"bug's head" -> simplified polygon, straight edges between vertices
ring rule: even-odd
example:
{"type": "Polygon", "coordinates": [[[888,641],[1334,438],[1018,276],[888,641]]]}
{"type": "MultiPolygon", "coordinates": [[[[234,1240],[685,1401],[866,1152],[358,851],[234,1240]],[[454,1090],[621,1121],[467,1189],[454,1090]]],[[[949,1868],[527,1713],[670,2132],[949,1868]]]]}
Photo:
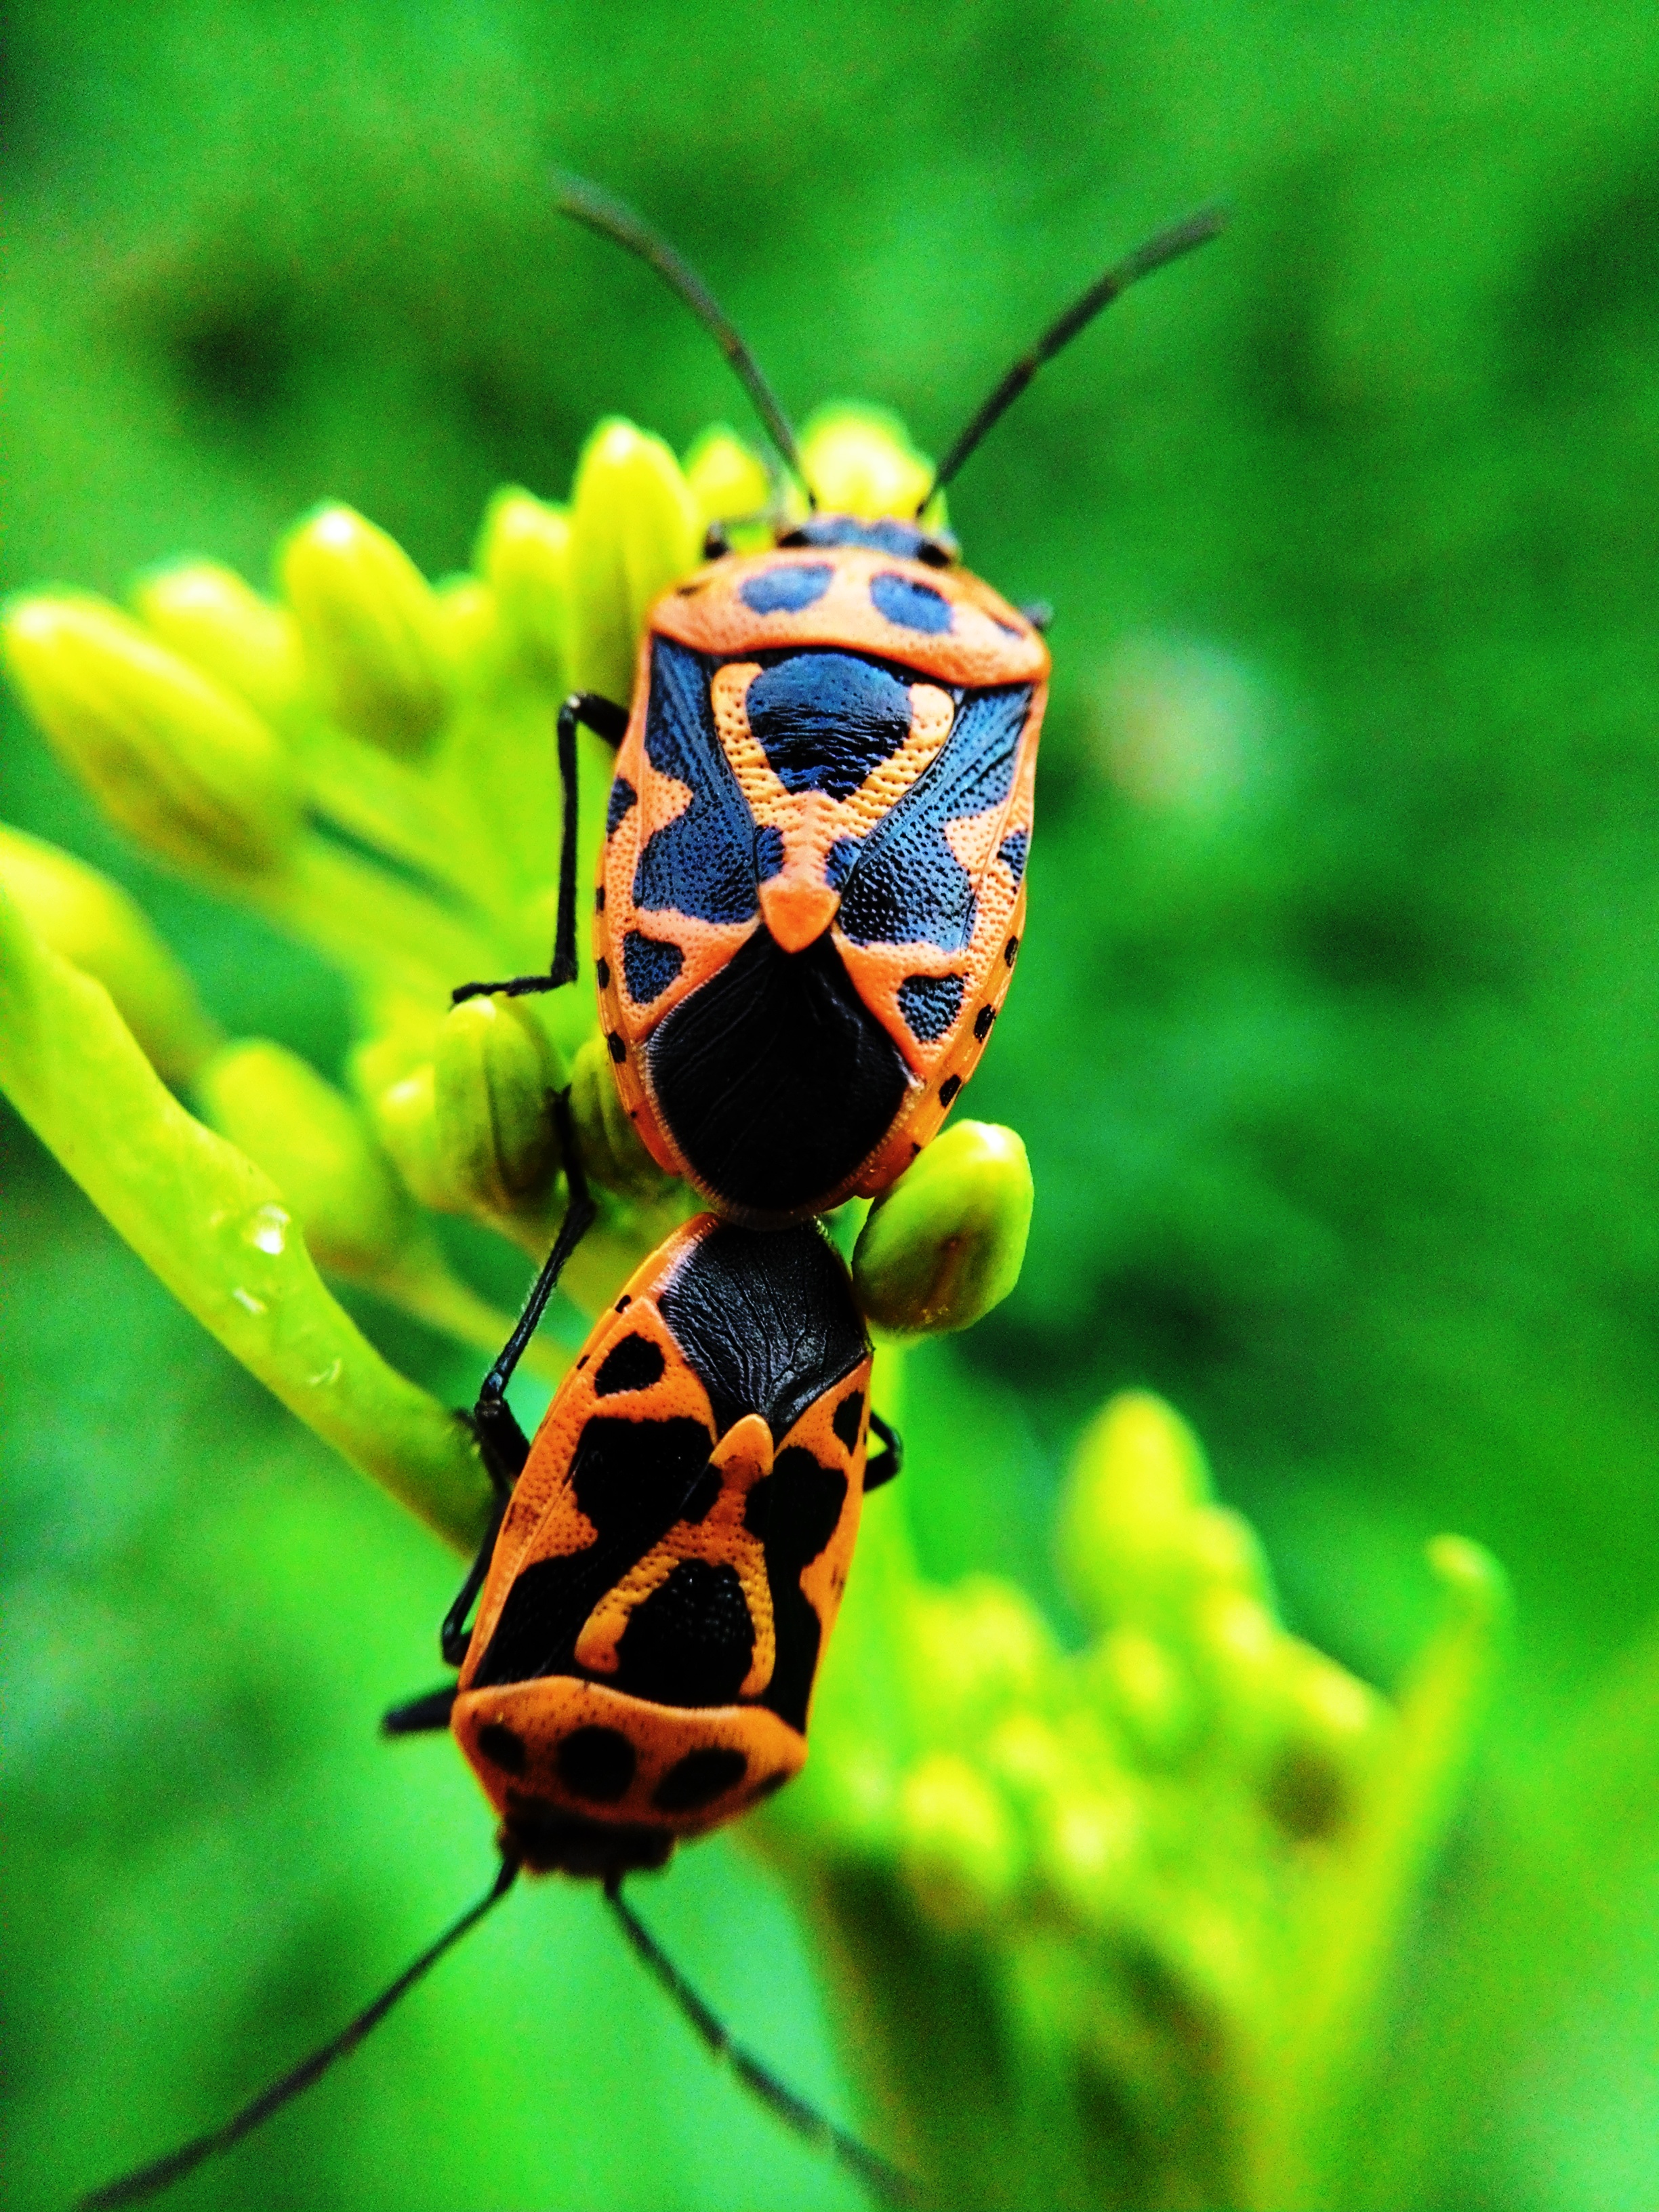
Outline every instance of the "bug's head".
{"type": "Polygon", "coordinates": [[[926,528],[915,522],[886,517],[866,520],[852,514],[815,513],[802,521],[781,527],[775,541],[781,548],[860,546],[944,569],[956,565],[961,556],[957,541],[947,530],[926,528]]]}

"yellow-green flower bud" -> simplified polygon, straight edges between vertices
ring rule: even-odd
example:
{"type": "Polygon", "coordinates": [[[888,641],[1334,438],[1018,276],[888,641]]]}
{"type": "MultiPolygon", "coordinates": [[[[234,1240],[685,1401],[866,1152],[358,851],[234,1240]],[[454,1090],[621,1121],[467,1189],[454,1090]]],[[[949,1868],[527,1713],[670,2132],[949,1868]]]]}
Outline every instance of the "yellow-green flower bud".
{"type": "Polygon", "coordinates": [[[298,623],[309,672],[327,709],[344,728],[396,754],[417,755],[435,734],[448,711],[450,694],[441,620],[431,588],[395,540],[348,507],[330,504],[317,511],[288,538],[278,562],[282,584],[298,623]]]}
{"type": "Polygon", "coordinates": [[[15,599],[4,612],[4,650],[13,684],[59,754],[116,824],[149,848],[186,868],[251,877],[275,870],[284,862],[301,830],[301,789],[294,767],[274,732],[247,703],[171,652],[122,611],[93,597],[42,596],[15,599]]]}
{"type": "Polygon", "coordinates": [[[441,641],[453,683],[462,692],[490,693],[511,665],[515,642],[508,632],[495,594],[488,584],[469,573],[446,578],[435,587],[434,599],[441,641]]]}
{"type": "Polygon", "coordinates": [[[1163,1765],[1176,1759],[1192,1740],[1200,1716],[1200,1703],[1191,1674],[1166,1642],[1140,1627],[1123,1626],[1114,1631],[1094,1650],[1086,1662],[1088,1676],[1105,1711],[1117,1724],[1133,1752],[1148,1763],[1163,1765]]]}
{"type": "Polygon", "coordinates": [[[970,1121],[953,1126],[923,1152],[872,1211],[857,1241],[853,1266],[856,1296],[869,1319],[896,1334],[945,1333],[969,1328],[1014,1289],[1023,1263],[1032,1212],[1033,1185],[1024,1145],[1013,1130],[970,1121]]]}
{"type": "Polygon", "coordinates": [[[516,486],[500,489],[489,501],[475,556],[475,565],[493,590],[507,627],[527,665],[555,690],[565,688],[571,660],[570,519],[565,510],[542,501],[516,486]]]}
{"type": "Polygon", "coordinates": [[[153,1066],[170,1083],[185,1084],[222,1040],[202,1007],[191,979],[133,900],[108,878],[58,848],[0,824],[0,878],[32,928],[54,951],[101,983],[153,1066]]]}
{"type": "Polygon", "coordinates": [[[1385,1734],[1386,1712],[1381,1699],[1365,1685],[1308,1646],[1285,1638],[1281,1653],[1283,1709],[1281,1737],[1262,1781],[1262,1795],[1269,1813],[1288,1833],[1300,1839],[1328,1838],[1343,1826],[1352,1811],[1385,1734]]]}
{"type": "Polygon", "coordinates": [[[572,1066],[571,1099],[572,1121],[584,1167],[592,1181],[623,1196],[644,1201],[659,1198],[673,1188],[677,1180],[656,1165],[621,1103],[607,1047],[600,1036],[592,1034],[579,1048],[572,1066]]]}
{"type": "Polygon", "coordinates": [[[697,509],[678,462],[665,444],[619,417],[601,422],[582,450],[574,483],[571,518],[572,684],[625,704],[631,699],[636,649],[646,612],[660,592],[690,571],[699,561],[701,534],[697,509]]]}
{"type": "MultiPolygon", "coordinates": [[[[1127,1790],[1083,1786],[1066,1790],[1052,1808],[1042,1827],[1041,1869],[1055,1893],[1089,1925],[1102,1927],[1121,1913],[1123,1893],[1135,1870],[1143,1844],[1142,1823],[1137,1802],[1127,1790]]],[[[1110,1775],[1103,1773],[1101,1779],[1109,1785],[1110,1775]]]]}
{"type": "Polygon", "coordinates": [[[304,668],[297,629],[291,615],[259,595],[230,568],[207,561],[188,560],[167,564],[141,577],[132,589],[132,603],[143,621],[166,644],[279,725],[294,713],[304,693],[304,668]]]}
{"type": "Polygon", "coordinates": [[[439,1145],[434,1065],[427,1060],[367,1097],[367,1107],[375,1133],[407,1188],[423,1206],[440,1212],[465,1212],[466,1200],[448,1179],[447,1162],[439,1145]]]}
{"type": "MultiPolygon", "coordinates": [[[[881,409],[838,404],[819,408],[807,422],[799,439],[802,464],[822,508],[870,519],[890,517],[911,520],[933,482],[933,465],[913,447],[900,419],[881,409]]],[[[934,527],[944,524],[943,495],[931,503],[927,520],[934,527]]]]}
{"type": "Polygon", "coordinates": [[[513,998],[475,998],[451,1009],[439,1028],[434,1066],[438,1145],[447,1181],[471,1205],[492,1214],[509,1214],[544,1198],[559,1164],[551,1097],[561,1081],[552,1047],[533,1011],[513,998]]]}
{"type": "Polygon", "coordinates": [[[927,1756],[904,1777],[898,1803],[899,1856],[902,1875],[917,1905],[937,1925],[957,1930],[984,1925],[1006,1901],[1020,1879],[1023,1855],[1014,1822],[998,1793],[976,1769],[956,1753],[940,1751],[927,1756]]]}
{"type": "Polygon", "coordinates": [[[763,459],[725,423],[714,424],[701,433],[686,454],[684,471],[702,526],[764,517],[772,505],[772,487],[763,459]]]}
{"type": "Polygon", "coordinates": [[[202,1117],[270,1175],[305,1233],[308,1247],[319,1264],[348,1277],[373,1278],[394,1266],[416,1225],[414,1206],[353,1103],[298,1056],[276,1042],[255,1038],[230,1043],[202,1068],[193,1088],[202,1117]]]}
{"type": "Polygon", "coordinates": [[[1060,1558],[1066,1581],[1086,1619],[1101,1628],[1159,1609],[1173,1575],[1182,1576],[1191,1522],[1210,1495],[1209,1476],[1197,1438],[1169,1406],[1149,1393],[1128,1392],[1115,1396],[1085,1431],[1077,1448],[1062,1500],[1060,1529],[1060,1558]]]}

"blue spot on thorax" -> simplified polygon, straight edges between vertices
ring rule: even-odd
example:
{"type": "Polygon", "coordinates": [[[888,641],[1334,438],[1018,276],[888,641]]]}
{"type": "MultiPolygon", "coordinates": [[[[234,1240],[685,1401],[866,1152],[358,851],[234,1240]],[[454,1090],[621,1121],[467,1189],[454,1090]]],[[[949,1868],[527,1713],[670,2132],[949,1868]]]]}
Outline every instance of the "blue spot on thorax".
{"type": "Polygon", "coordinates": [[[750,577],[739,586],[739,595],[750,610],[761,615],[781,611],[799,612],[815,603],[829,588],[833,571],[827,562],[777,566],[750,577]]]}
{"type": "Polygon", "coordinates": [[[950,632],[954,617],[950,601],[932,586],[893,572],[880,572],[871,580],[870,596],[878,611],[892,624],[921,633],[936,635],[950,632]]]}

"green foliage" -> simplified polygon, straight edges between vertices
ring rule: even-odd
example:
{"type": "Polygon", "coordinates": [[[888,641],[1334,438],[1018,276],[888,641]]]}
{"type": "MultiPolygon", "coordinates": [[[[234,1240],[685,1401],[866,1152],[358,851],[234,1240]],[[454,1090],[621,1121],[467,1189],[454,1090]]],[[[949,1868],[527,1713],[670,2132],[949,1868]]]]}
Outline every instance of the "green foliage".
{"type": "MultiPolygon", "coordinates": [[[[837,391],[896,404],[936,448],[1052,309],[1109,253],[1219,189],[1236,224],[1041,380],[955,489],[969,557],[1013,596],[1060,610],[1032,875],[1033,927],[975,1110],[1017,1124],[1039,1194],[1021,1286],[958,1350],[907,1354],[903,1504],[935,1579],[1015,1569],[1075,1639],[1047,1557],[1060,1470],[1074,1433],[1110,1389],[1150,1384],[1194,1418],[1226,1493],[1261,1528],[1288,1620],[1373,1681],[1390,1685],[1426,1619],[1424,1538],[1455,1524],[1491,1543],[1516,1576],[1519,1640],[1494,1759],[1405,1962],[1407,2028],[1391,2044],[1348,2202],[1564,2208],[1650,2203],[1656,1067],[1651,591],[1658,381],[1649,11],[24,9],[3,147],[12,215],[9,583],[65,575],[109,592],[183,544],[254,574],[289,519],[321,496],[351,504],[406,545],[428,576],[465,560],[480,506],[503,479],[549,495],[569,483],[582,439],[619,406],[681,450],[713,414],[743,426],[719,359],[640,271],[561,231],[547,210],[547,151],[640,200],[703,268],[803,412],[837,391]]],[[[447,1564],[332,1468],[173,1308],[12,1125],[5,1136],[14,2195],[39,2202],[220,2110],[314,2034],[471,1891],[477,1809],[441,1747],[384,1754],[364,1717],[427,1679],[447,1564]]],[[[198,2193],[223,2202],[546,2203],[550,2137],[594,2203],[730,2203],[733,2175],[766,2174],[769,2202],[851,2203],[733,2095],[713,2095],[580,1899],[544,1893],[260,2157],[198,2193]]],[[[418,1192],[419,1052],[361,1083],[345,1066],[362,941],[404,943],[393,896],[368,910],[349,847],[329,855],[330,960],[294,950],[295,906],[236,917],[124,852],[15,718],[0,810],[135,891],[184,959],[210,1021],[279,1044],[375,1102],[371,1126],[418,1192]]],[[[788,1916],[749,1861],[723,1844],[684,1856],[652,1903],[664,1934],[787,2073],[844,2108],[788,1916]]],[[[380,1349],[445,1404],[470,1395],[477,1359],[374,1291],[347,1293],[380,1349]]],[[[250,617],[203,563],[134,595],[158,637],[219,676],[202,638],[250,617]]],[[[404,764],[364,742],[312,761],[313,787],[384,831],[382,775],[404,764]]],[[[500,1242],[446,1216],[438,1231],[459,1287],[510,1307],[500,1242]]],[[[503,764],[483,795],[544,851],[546,783],[503,764]]],[[[556,529],[478,560],[532,597],[562,557],[556,529]]],[[[259,714],[281,721],[292,639],[261,616],[259,714]]],[[[922,1945],[915,2003],[947,2012],[963,1984],[922,1945]]],[[[186,1019],[180,1083],[218,1041],[186,1019]]]]}

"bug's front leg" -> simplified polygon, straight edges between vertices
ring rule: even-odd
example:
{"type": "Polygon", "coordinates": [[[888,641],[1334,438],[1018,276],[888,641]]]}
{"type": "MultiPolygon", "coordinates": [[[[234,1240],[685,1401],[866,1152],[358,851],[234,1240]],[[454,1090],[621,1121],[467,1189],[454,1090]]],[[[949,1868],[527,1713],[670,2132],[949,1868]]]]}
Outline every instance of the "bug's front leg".
{"type": "Polygon", "coordinates": [[[477,981],[460,985],[452,992],[453,1005],[483,994],[524,995],[550,991],[574,980],[577,972],[575,909],[578,775],[576,731],[580,724],[613,746],[620,743],[628,726],[629,709],[599,695],[579,692],[569,695],[560,707],[557,720],[557,744],[562,817],[555,942],[549,972],[489,981],[477,981]]]}

